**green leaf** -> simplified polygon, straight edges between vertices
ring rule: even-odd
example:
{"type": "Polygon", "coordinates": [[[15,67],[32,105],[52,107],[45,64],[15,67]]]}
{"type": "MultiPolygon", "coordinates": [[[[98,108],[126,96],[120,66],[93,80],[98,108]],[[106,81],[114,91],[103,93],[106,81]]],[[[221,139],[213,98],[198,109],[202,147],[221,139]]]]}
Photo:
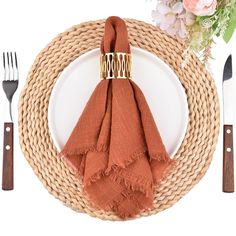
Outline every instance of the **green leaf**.
{"type": "Polygon", "coordinates": [[[233,35],[234,31],[236,27],[236,8],[235,6],[231,13],[231,18],[227,28],[223,36],[224,41],[227,43],[228,43],[233,35]]]}
{"type": "Polygon", "coordinates": [[[235,28],[236,27],[230,26],[229,25],[225,32],[223,38],[226,43],[228,43],[233,35],[235,28]]]}

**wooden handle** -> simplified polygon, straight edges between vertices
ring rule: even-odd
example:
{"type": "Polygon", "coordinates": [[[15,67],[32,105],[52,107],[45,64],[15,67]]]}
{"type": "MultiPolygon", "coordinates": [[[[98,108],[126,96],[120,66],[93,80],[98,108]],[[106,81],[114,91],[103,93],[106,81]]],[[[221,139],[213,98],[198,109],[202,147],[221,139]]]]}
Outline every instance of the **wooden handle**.
{"type": "Polygon", "coordinates": [[[224,125],[223,136],[223,192],[231,193],[234,192],[234,165],[233,161],[234,157],[233,152],[233,125],[224,125]]]}
{"type": "Polygon", "coordinates": [[[13,123],[4,123],[4,134],[3,153],[3,166],[2,185],[2,189],[5,190],[13,190],[13,151],[14,153],[13,144],[13,137],[14,127],[13,123]]]}

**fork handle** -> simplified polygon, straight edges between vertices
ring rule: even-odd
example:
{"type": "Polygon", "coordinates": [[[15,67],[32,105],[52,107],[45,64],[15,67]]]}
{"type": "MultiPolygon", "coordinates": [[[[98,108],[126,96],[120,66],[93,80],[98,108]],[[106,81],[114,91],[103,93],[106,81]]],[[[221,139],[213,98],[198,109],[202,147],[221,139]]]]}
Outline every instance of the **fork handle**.
{"type": "Polygon", "coordinates": [[[4,134],[3,153],[3,166],[2,185],[2,189],[5,190],[13,190],[14,186],[13,185],[13,161],[14,161],[13,157],[14,151],[13,147],[14,147],[13,143],[13,139],[14,125],[12,122],[7,122],[9,123],[4,123],[4,134]]]}

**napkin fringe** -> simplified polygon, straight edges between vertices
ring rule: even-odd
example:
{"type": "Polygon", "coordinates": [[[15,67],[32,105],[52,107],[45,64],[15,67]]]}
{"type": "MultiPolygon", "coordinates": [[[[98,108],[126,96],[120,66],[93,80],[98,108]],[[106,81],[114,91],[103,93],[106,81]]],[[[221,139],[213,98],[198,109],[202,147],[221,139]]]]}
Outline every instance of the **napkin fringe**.
{"type": "Polygon", "coordinates": [[[124,190],[121,194],[120,196],[115,199],[113,199],[109,204],[108,202],[107,207],[105,207],[107,210],[112,209],[120,218],[125,219],[131,218],[135,217],[137,213],[141,210],[152,207],[152,201],[148,202],[150,203],[144,206],[136,199],[133,193],[128,190],[124,190]],[[133,210],[129,210],[129,212],[127,212],[127,209],[123,207],[122,206],[123,201],[127,201],[128,200],[133,202],[134,206],[133,210]]]}
{"type": "Polygon", "coordinates": [[[169,155],[167,154],[165,154],[161,152],[153,154],[149,154],[150,158],[150,160],[153,160],[161,162],[162,161],[167,162],[167,163],[172,161],[169,157],[169,155]]]}
{"type": "Polygon", "coordinates": [[[148,197],[152,196],[153,192],[153,191],[148,191],[148,189],[152,189],[153,190],[153,181],[148,181],[141,176],[139,176],[135,178],[129,178],[133,180],[128,180],[124,177],[119,176],[119,175],[112,174],[108,177],[113,181],[116,182],[116,183],[125,185],[128,190],[134,191],[138,191],[144,194],[145,194],[146,197],[148,197]]]}
{"type": "MultiPolygon", "coordinates": [[[[161,161],[170,162],[171,160],[167,154],[162,153],[148,154],[149,153],[148,150],[143,150],[145,151],[137,151],[130,155],[130,158],[126,158],[128,159],[124,160],[124,163],[120,163],[119,165],[115,164],[112,164],[109,168],[108,166],[107,172],[109,172],[113,169],[114,170],[117,168],[121,168],[119,167],[125,168],[132,163],[142,157],[144,153],[148,153],[146,154],[149,155],[150,159],[153,160],[161,161]]],[[[89,151],[94,152],[109,152],[108,147],[107,145],[103,144],[98,144],[100,145],[95,145],[86,147],[82,147],[71,150],[64,150],[59,153],[59,157],[65,156],[80,155],[86,155],[89,151]]]]}
{"type": "Polygon", "coordinates": [[[149,154],[148,150],[145,150],[141,151],[137,151],[130,155],[130,158],[124,160],[123,163],[115,164],[110,164],[106,170],[106,171],[108,174],[112,171],[116,172],[122,169],[126,168],[134,162],[139,160],[140,158],[145,156],[146,158],[148,155],[150,161],[166,162],[167,163],[172,162],[172,159],[169,158],[168,154],[164,154],[160,152],[160,153],[153,154],[149,154]]]}
{"type": "Polygon", "coordinates": [[[104,144],[98,144],[100,145],[95,145],[83,147],[75,148],[71,150],[69,149],[65,149],[60,152],[62,153],[59,153],[59,157],[63,156],[67,156],[68,157],[74,155],[85,155],[89,152],[91,151],[92,152],[108,152],[108,146],[104,144]]]}
{"type": "Polygon", "coordinates": [[[103,170],[100,170],[89,178],[84,186],[87,187],[91,185],[99,180],[103,177],[106,176],[105,171],[105,169],[101,169],[103,170]]]}
{"type": "Polygon", "coordinates": [[[116,163],[109,164],[108,168],[107,168],[106,172],[109,173],[112,171],[117,171],[122,168],[124,169],[125,168],[130,165],[134,162],[138,160],[142,157],[147,155],[148,151],[146,149],[144,150],[139,151],[141,150],[139,150],[134,152],[130,155],[129,156],[129,157],[123,160],[123,162],[118,163],[120,164],[114,164],[116,163]]]}
{"type": "MultiPolygon", "coordinates": [[[[128,190],[137,191],[141,192],[147,196],[147,197],[152,195],[152,191],[146,191],[149,189],[153,189],[153,182],[145,179],[141,176],[138,176],[125,178],[125,175],[121,176],[119,173],[130,165],[142,157],[147,156],[148,154],[148,150],[141,151],[136,151],[130,155],[128,159],[124,160],[124,162],[119,164],[113,164],[106,168],[100,170],[89,178],[84,186],[87,187],[101,179],[102,177],[107,176],[113,181],[120,184],[124,184],[128,190]]],[[[73,150],[68,150],[70,151],[65,150],[59,154],[67,157],[75,155],[82,159],[77,169],[70,161],[69,158],[64,158],[70,165],[76,173],[77,175],[81,176],[83,175],[84,161],[88,152],[105,152],[103,153],[109,152],[107,145],[103,144],[95,145],[89,147],[77,148],[73,150]]],[[[162,153],[158,153],[154,154],[150,154],[150,161],[158,161],[171,162],[172,160],[168,158],[168,156],[162,153]]],[[[157,182],[161,182],[165,178],[166,174],[165,172],[162,179],[157,182]]],[[[170,166],[172,167],[172,163],[170,166]]]]}
{"type": "MultiPolygon", "coordinates": [[[[146,195],[150,195],[150,192],[146,192],[147,188],[152,188],[152,182],[144,179],[140,176],[132,179],[135,181],[135,184],[131,184],[132,181],[128,181],[124,179],[125,178],[114,174],[116,173],[119,175],[119,173],[129,165],[138,160],[138,159],[147,155],[147,151],[145,150],[143,151],[137,151],[132,154],[129,159],[127,159],[124,163],[120,165],[114,164],[105,169],[102,169],[90,177],[87,181],[85,186],[89,186],[100,179],[105,176],[109,176],[111,180],[120,184],[123,183],[128,189],[133,190],[139,191],[145,193],[146,195]]],[[[107,146],[105,145],[99,145],[100,148],[98,151],[95,146],[91,147],[92,148],[87,148],[87,152],[79,152],[72,154],[75,155],[85,155],[90,151],[103,152],[101,151],[99,150],[104,150],[102,151],[107,152],[109,151],[105,148],[107,146]]]]}

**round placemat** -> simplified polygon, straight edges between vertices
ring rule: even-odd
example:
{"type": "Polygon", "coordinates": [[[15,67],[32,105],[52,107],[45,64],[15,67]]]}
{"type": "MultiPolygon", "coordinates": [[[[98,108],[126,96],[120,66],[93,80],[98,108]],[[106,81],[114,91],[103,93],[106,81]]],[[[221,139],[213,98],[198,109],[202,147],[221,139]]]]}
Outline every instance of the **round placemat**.
{"type": "MultiPolygon", "coordinates": [[[[102,219],[120,220],[114,213],[95,209],[88,200],[82,189],[82,182],[76,178],[73,172],[65,162],[60,158],[50,136],[48,124],[48,107],[51,91],[60,74],[66,66],[78,57],[86,52],[99,47],[104,31],[104,20],[100,20],[79,24],[59,35],[38,55],[30,71],[19,101],[19,126],[20,142],[23,153],[36,174],[50,193],[60,200],[67,206],[79,212],[83,212],[102,219]]],[[[213,80],[201,62],[194,55],[190,56],[188,64],[182,69],[184,44],[166,34],[155,26],[139,21],[131,19],[126,20],[129,33],[129,39],[132,46],[144,49],[158,56],[173,69],[179,78],[185,90],[188,99],[189,119],[187,131],[181,146],[175,156],[176,166],[170,173],[155,192],[153,209],[143,211],[137,217],[152,215],[170,207],[189,191],[204,175],[210,164],[216,144],[219,131],[219,105],[217,91],[213,80]]]]}

